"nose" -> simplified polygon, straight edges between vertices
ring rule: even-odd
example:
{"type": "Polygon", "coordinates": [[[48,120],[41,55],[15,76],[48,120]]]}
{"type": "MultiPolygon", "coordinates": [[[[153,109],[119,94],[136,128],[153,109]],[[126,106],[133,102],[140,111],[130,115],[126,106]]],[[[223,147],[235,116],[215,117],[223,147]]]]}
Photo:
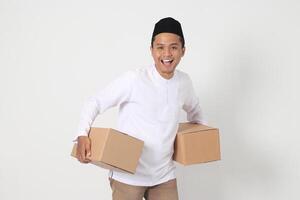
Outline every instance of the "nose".
{"type": "Polygon", "coordinates": [[[171,56],[172,53],[171,52],[170,48],[165,48],[163,52],[163,55],[166,56],[171,56]]]}

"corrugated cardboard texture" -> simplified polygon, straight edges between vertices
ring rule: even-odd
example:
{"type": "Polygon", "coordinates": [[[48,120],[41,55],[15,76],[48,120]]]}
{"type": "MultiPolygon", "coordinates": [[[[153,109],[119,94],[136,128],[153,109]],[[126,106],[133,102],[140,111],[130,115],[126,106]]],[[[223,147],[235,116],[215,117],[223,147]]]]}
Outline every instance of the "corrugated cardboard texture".
{"type": "Polygon", "coordinates": [[[196,124],[186,123],[182,123],[179,127],[177,135],[174,146],[174,152],[173,159],[178,162],[184,165],[188,165],[192,164],[209,162],[211,161],[220,160],[220,150],[219,137],[219,133],[218,129],[202,125],[196,124]]]}
{"type": "MultiPolygon", "coordinates": [[[[135,138],[110,128],[91,128],[89,135],[91,142],[91,151],[92,155],[90,159],[92,160],[92,164],[108,169],[112,169],[120,171],[125,171],[131,173],[135,173],[136,168],[143,149],[143,141],[139,140],[135,138]]],[[[76,157],[77,144],[74,145],[71,155],[76,157]]]]}

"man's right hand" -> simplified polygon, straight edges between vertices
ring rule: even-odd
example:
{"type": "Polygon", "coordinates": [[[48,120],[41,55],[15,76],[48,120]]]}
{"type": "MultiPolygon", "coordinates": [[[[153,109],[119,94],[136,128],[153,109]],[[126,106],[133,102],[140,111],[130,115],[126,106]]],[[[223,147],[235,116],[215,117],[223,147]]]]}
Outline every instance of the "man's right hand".
{"type": "Polygon", "coordinates": [[[89,137],[87,136],[79,136],[77,139],[77,150],[76,155],[78,160],[82,163],[89,163],[92,161],[90,160],[91,154],[91,142],[89,137]]]}

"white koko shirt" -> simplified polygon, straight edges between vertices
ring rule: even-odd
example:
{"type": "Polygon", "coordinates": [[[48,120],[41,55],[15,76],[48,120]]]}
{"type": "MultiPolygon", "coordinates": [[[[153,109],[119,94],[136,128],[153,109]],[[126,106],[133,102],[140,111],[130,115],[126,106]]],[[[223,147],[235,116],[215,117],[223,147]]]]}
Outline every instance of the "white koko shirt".
{"type": "Polygon", "coordinates": [[[117,128],[120,131],[144,141],[144,146],[140,160],[135,174],[132,174],[114,171],[110,171],[110,175],[115,180],[132,185],[147,186],[151,186],[165,182],[171,179],[175,178],[175,166],[172,159],[173,151],[173,145],[178,127],[180,110],[183,109],[187,112],[187,119],[191,122],[204,124],[198,100],[195,95],[191,81],[189,77],[186,73],[176,70],[173,77],[168,80],[163,78],[158,72],[154,66],[144,68],[130,71],[115,80],[104,89],[87,101],[84,106],[82,112],[77,136],[83,135],[87,135],[92,124],[97,115],[114,106],[119,106],[119,114],[117,128]]]}

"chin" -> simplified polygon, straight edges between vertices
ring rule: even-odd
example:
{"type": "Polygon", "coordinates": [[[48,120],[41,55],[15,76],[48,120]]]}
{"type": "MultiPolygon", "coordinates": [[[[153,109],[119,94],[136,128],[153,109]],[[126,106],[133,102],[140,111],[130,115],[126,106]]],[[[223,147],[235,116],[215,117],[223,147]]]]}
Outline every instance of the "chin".
{"type": "Polygon", "coordinates": [[[175,69],[171,69],[173,70],[165,70],[162,72],[167,73],[174,73],[175,69]]]}
{"type": "Polygon", "coordinates": [[[168,67],[164,67],[164,72],[167,73],[173,73],[174,72],[176,67],[172,66],[168,67]]]}

